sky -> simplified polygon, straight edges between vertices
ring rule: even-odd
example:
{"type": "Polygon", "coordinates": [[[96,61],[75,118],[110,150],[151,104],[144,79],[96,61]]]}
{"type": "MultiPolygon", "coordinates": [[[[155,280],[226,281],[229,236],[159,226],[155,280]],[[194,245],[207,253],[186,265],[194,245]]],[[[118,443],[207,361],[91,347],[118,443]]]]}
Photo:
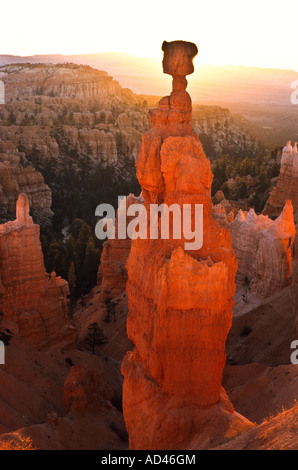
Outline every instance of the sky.
{"type": "Polygon", "coordinates": [[[292,0],[188,0],[82,0],[10,0],[0,5],[0,54],[26,55],[43,54],[78,54],[102,52],[124,52],[143,57],[162,57],[161,46],[163,40],[169,41],[179,39],[195,42],[199,49],[198,62],[218,65],[229,64],[298,70],[298,25],[298,0],[292,0]]]}

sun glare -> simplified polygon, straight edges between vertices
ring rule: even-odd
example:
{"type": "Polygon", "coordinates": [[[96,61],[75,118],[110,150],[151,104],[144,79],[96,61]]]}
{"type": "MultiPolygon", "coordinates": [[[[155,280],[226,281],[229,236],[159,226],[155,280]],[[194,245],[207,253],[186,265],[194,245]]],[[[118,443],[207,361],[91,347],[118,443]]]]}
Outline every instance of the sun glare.
{"type": "Polygon", "coordinates": [[[293,17],[297,16],[298,6],[297,1],[287,0],[281,2],[265,0],[261,1],[255,0],[245,3],[234,0],[185,1],[182,9],[180,2],[167,0],[163,2],[152,0],[150,5],[134,0],[107,2],[88,0],[83,2],[66,0],[62,2],[55,0],[48,4],[46,13],[38,0],[29,0],[6,3],[2,8],[2,13],[6,20],[2,22],[0,34],[1,53],[19,55],[48,54],[83,54],[101,52],[124,52],[143,57],[161,57],[160,47],[163,40],[185,39],[194,42],[199,46],[199,61],[203,63],[216,64],[234,64],[265,67],[298,69],[296,45],[293,34],[284,34],[282,19],[287,11],[293,17]]]}

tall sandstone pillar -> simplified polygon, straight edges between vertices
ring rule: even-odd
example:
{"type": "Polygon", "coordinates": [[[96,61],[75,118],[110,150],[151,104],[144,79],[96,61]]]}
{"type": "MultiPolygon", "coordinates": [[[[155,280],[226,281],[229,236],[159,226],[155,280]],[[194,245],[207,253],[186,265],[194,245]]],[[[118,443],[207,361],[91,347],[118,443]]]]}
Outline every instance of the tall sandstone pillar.
{"type": "Polygon", "coordinates": [[[17,324],[18,334],[39,349],[47,350],[59,347],[65,349],[72,347],[75,343],[76,337],[74,328],[70,323],[68,316],[67,297],[69,293],[68,283],[53,272],[50,278],[45,269],[41,244],[39,239],[40,227],[34,223],[29,213],[29,198],[24,192],[18,196],[16,207],[16,220],[0,225],[0,291],[2,295],[2,308],[5,313],[4,318],[17,324]]]}
{"type": "Polygon", "coordinates": [[[135,346],[133,352],[128,352],[123,361],[122,370],[124,377],[123,402],[125,421],[128,429],[131,449],[175,449],[186,448],[199,434],[209,419],[206,410],[216,408],[212,432],[216,434],[216,419],[223,420],[220,409],[235,417],[233,408],[224,395],[221,385],[222,374],[226,359],[225,342],[231,323],[237,264],[228,230],[218,224],[212,216],[211,187],[213,175],[199,139],[193,132],[190,124],[192,109],[190,95],[186,92],[187,82],[185,76],[194,72],[192,60],[198,51],[195,44],[182,41],[164,42],[162,48],[164,52],[163,71],[173,76],[173,90],[170,95],[161,99],[158,108],[150,111],[151,127],[143,136],[136,164],[138,179],[142,187],[144,202],[148,215],[150,204],[191,204],[203,204],[203,246],[197,250],[185,250],[185,240],[183,236],[179,239],[136,239],[132,241],[131,251],[127,263],[128,278],[127,285],[129,308],[127,331],[135,346]]]}

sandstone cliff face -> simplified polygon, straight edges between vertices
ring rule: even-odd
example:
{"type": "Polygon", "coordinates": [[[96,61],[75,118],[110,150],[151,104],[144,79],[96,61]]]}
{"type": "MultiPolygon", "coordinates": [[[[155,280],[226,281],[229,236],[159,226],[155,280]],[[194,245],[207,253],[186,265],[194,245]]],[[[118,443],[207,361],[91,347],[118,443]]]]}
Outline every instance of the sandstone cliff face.
{"type": "Polygon", "coordinates": [[[16,201],[19,194],[24,192],[28,195],[35,219],[38,223],[46,225],[50,222],[52,215],[51,206],[52,202],[51,191],[49,187],[45,184],[43,176],[32,167],[23,167],[20,162],[21,157],[23,156],[11,142],[5,142],[0,139],[0,194],[1,216],[2,220],[15,216],[16,201]]]}
{"type": "Polygon", "coordinates": [[[139,147],[142,133],[148,128],[149,123],[143,98],[124,88],[105,72],[88,67],[71,64],[56,65],[50,64],[20,64],[1,68],[2,78],[5,83],[8,106],[0,110],[0,138],[21,147],[25,154],[30,157],[33,148],[42,159],[53,158],[59,162],[60,157],[74,155],[76,165],[79,157],[90,159],[90,163],[115,164],[125,157],[136,157],[139,147]]]}
{"type": "MultiPolygon", "coordinates": [[[[87,66],[71,64],[15,64],[1,67],[0,72],[5,85],[7,104],[0,112],[0,139],[13,142],[17,146],[21,145],[27,156],[35,145],[42,158],[53,158],[57,160],[66,153],[76,152],[81,156],[87,155],[93,163],[115,164],[124,157],[136,157],[140,146],[142,134],[149,129],[148,107],[153,101],[156,106],[157,98],[134,94],[131,90],[124,88],[107,73],[87,66]],[[56,128],[62,128],[65,135],[62,140],[56,128]],[[68,148],[66,152],[65,144],[68,148]]],[[[209,143],[208,157],[212,159],[216,156],[235,149],[241,153],[250,148],[253,153],[258,146],[237,124],[229,111],[218,106],[195,106],[192,124],[196,133],[206,136],[209,143]]]]}
{"type": "MultiPolygon", "coordinates": [[[[151,127],[143,137],[137,161],[137,173],[148,214],[150,203],[183,204],[203,204],[204,239],[202,248],[195,250],[184,250],[185,237],[174,239],[172,233],[168,240],[160,238],[160,221],[158,239],[133,239],[127,266],[128,275],[127,288],[129,310],[127,328],[128,335],[135,345],[134,350],[126,355],[122,365],[124,380],[123,398],[124,414],[130,440],[130,447],[134,449],[172,449],[185,448],[202,429],[206,423],[201,410],[212,407],[211,413],[229,415],[232,421],[243,422],[233,414],[233,407],[221,397],[221,380],[225,359],[225,342],[231,323],[237,263],[228,231],[219,225],[212,216],[211,188],[212,176],[210,164],[205,155],[201,144],[191,127],[191,99],[185,90],[187,82],[183,76],[193,72],[180,73],[176,71],[173,75],[173,91],[169,97],[162,98],[157,109],[150,111],[151,127]]],[[[226,430],[230,427],[226,421],[226,430]]]]}
{"type": "Polygon", "coordinates": [[[192,118],[192,126],[195,132],[201,139],[207,156],[212,162],[215,157],[236,152],[239,156],[246,155],[248,150],[252,153],[257,153],[260,148],[260,144],[243,130],[233,115],[228,109],[217,106],[194,105],[193,109],[192,118]]]}
{"type": "Polygon", "coordinates": [[[110,94],[115,94],[121,90],[121,85],[105,72],[97,70],[87,66],[82,66],[71,64],[61,66],[52,64],[39,64],[31,65],[27,64],[20,64],[5,66],[1,69],[5,78],[7,72],[11,78],[8,82],[7,93],[16,97],[22,95],[42,95],[63,98],[89,99],[95,97],[105,97],[110,94]],[[81,74],[82,80],[78,82],[77,77],[77,71],[81,74]],[[25,75],[21,80],[17,80],[21,71],[25,75]],[[38,69],[39,75],[35,74],[38,69]]]}
{"type": "Polygon", "coordinates": [[[45,269],[39,236],[39,226],[34,224],[29,214],[29,200],[25,194],[21,194],[18,199],[16,213],[16,220],[0,226],[0,288],[3,295],[3,302],[2,309],[5,313],[5,319],[12,320],[18,325],[19,335],[26,338],[38,348],[46,348],[56,345],[66,347],[73,344],[75,340],[75,333],[67,317],[67,305],[68,285],[66,281],[52,273],[50,279],[45,269]]]}
{"type": "Polygon", "coordinates": [[[291,201],[287,201],[281,215],[274,221],[263,215],[256,215],[252,208],[247,214],[240,210],[234,220],[230,213],[227,217],[225,212],[220,205],[215,208],[214,212],[218,221],[223,225],[229,228],[232,239],[232,245],[235,251],[238,262],[238,269],[236,279],[241,283],[243,283],[253,291],[264,297],[269,296],[289,284],[292,265],[292,247],[295,236],[295,229],[293,213],[293,209],[291,201]]]}
{"type": "Polygon", "coordinates": [[[264,209],[263,214],[267,215],[272,218],[275,218],[279,216],[286,201],[287,200],[291,200],[293,205],[294,213],[298,211],[298,168],[296,168],[291,165],[281,165],[280,173],[276,187],[272,191],[264,209]]]}

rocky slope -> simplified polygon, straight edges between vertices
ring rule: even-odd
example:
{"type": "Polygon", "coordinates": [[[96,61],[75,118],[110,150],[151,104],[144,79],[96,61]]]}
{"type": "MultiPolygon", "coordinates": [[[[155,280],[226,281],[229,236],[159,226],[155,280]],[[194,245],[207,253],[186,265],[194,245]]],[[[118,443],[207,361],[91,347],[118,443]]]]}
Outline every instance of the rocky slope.
{"type": "Polygon", "coordinates": [[[43,158],[52,157],[58,160],[61,155],[73,152],[80,155],[87,155],[91,162],[114,163],[119,159],[136,155],[142,131],[148,126],[148,120],[144,111],[144,98],[134,95],[130,90],[122,88],[119,83],[106,73],[87,66],[80,66],[72,64],[54,65],[50,64],[24,65],[20,65],[2,67],[0,72],[6,88],[6,105],[1,107],[1,138],[12,141],[23,148],[26,153],[31,154],[33,145],[43,158]],[[61,126],[63,130],[63,137],[56,128],[61,126]]]}
{"type": "Polygon", "coordinates": [[[115,361],[106,357],[102,358],[76,349],[76,333],[68,318],[67,297],[69,292],[67,282],[52,273],[50,277],[45,271],[39,237],[39,226],[34,224],[29,214],[29,200],[25,194],[21,194],[18,199],[16,211],[16,220],[0,226],[0,280],[1,294],[0,337],[5,343],[5,364],[0,367],[0,448],[11,448],[27,436],[34,442],[34,447],[38,449],[102,449],[125,448],[127,444],[127,437],[121,410],[121,391],[122,381],[119,369],[115,361]]]}
{"type": "Polygon", "coordinates": [[[222,155],[227,154],[234,157],[238,156],[242,158],[254,156],[262,152],[262,147],[258,141],[250,135],[240,126],[236,117],[226,108],[218,106],[194,105],[192,115],[192,126],[195,133],[199,136],[204,148],[207,158],[212,161],[222,155]]]}
{"type": "Polygon", "coordinates": [[[219,450],[297,450],[298,412],[298,407],[297,405],[289,410],[281,413],[273,419],[266,421],[260,425],[241,435],[236,437],[229,442],[215,448],[219,450]]]}
{"type": "MultiPolygon", "coordinates": [[[[148,108],[157,104],[158,98],[144,95],[137,95],[122,87],[105,72],[87,66],[71,64],[14,64],[0,67],[1,80],[5,83],[6,105],[0,108],[0,138],[20,146],[26,153],[31,154],[33,146],[40,153],[41,157],[53,157],[59,160],[59,156],[73,152],[89,158],[93,162],[114,163],[126,157],[136,158],[140,144],[142,133],[149,129],[148,108]],[[64,133],[62,141],[57,128],[62,127],[64,133]]],[[[215,106],[196,106],[193,115],[193,124],[195,132],[203,134],[208,148],[208,158],[213,158],[227,151],[247,152],[254,153],[259,147],[255,140],[247,135],[237,124],[228,110],[215,106]]]]}
{"type": "Polygon", "coordinates": [[[7,441],[15,442],[22,436],[29,436],[33,441],[34,447],[41,450],[110,449],[125,449],[127,445],[127,437],[122,413],[113,406],[114,397],[119,395],[121,388],[121,375],[111,360],[74,349],[64,352],[57,349],[49,353],[37,350],[16,334],[6,348],[6,364],[0,367],[0,450],[7,441]]]}

